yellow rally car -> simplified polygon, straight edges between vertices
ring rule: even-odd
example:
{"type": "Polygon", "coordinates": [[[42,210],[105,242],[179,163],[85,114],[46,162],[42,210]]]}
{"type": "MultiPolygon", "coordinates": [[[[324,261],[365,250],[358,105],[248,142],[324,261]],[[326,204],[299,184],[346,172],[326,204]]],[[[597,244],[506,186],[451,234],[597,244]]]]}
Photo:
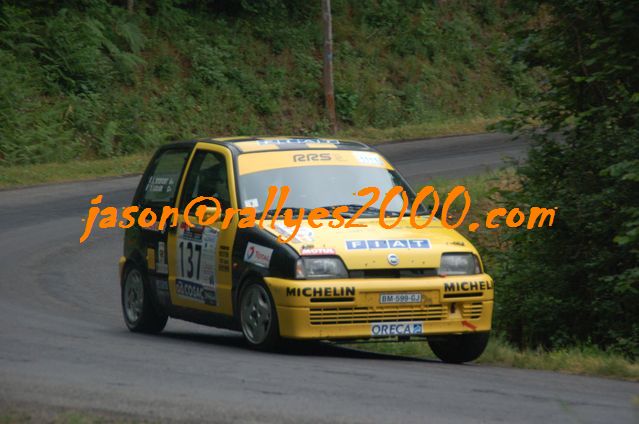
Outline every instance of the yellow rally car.
{"type": "MultiPolygon", "coordinates": [[[[120,268],[123,314],[128,328],[133,331],[156,332],[163,330],[168,317],[242,331],[249,345],[259,348],[272,348],[280,338],[338,340],[384,338],[406,340],[426,337],[434,353],[444,361],[458,363],[477,359],[487,344],[493,309],[493,281],[484,271],[476,249],[455,230],[445,229],[437,218],[425,229],[412,228],[406,216],[393,230],[380,227],[378,217],[381,198],[393,186],[403,186],[411,202],[416,195],[390,163],[370,147],[358,142],[301,138],[252,138],[198,139],[164,146],[155,153],[139,184],[132,204],[155,211],[159,216],[166,205],[178,209],[177,225],[161,229],[156,225],[144,229],[137,224],[126,230],[120,268]],[[285,208],[294,211],[322,207],[331,210],[344,205],[342,216],[350,219],[365,200],[355,194],[364,187],[378,187],[382,195],[357,221],[367,227],[330,228],[331,216],[321,228],[311,228],[306,221],[289,243],[280,243],[276,237],[292,235],[281,219],[272,219],[274,211],[266,209],[269,186],[290,186],[285,208]],[[185,206],[200,195],[218,198],[224,212],[213,225],[189,227],[184,221],[185,206]],[[238,214],[230,214],[226,230],[221,223],[231,208],[251,207],[269,219],[261,226],[242,228],[238,214]]],[[[390,203],[385,214],[390,220],[403,206],[399,196],[390,203]]],[[[429,211],[421,209],[420,223],[429,211]]]]}

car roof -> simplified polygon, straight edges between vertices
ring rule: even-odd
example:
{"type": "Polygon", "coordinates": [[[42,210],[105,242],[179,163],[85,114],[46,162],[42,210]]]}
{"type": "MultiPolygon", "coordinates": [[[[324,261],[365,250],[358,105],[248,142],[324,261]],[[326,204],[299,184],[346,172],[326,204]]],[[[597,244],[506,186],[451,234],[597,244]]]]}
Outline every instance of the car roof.
{"type": "Polygon", "coordinates": [[[363,150],[368,151],[373,150],[367,145],[359,141],[343,140],[327,138],[295,136],[276,136],[272,137],[250,136],[241,136],[239,137],[202,138],[165,145],[161,148],[172,148],[184,146],[190,146],[196,143],[202,142],[222,145],[229,148],[234,155],[250,152],[256,152],[280,150],[306,150],[322,148],[342,150],[363,150]]]}

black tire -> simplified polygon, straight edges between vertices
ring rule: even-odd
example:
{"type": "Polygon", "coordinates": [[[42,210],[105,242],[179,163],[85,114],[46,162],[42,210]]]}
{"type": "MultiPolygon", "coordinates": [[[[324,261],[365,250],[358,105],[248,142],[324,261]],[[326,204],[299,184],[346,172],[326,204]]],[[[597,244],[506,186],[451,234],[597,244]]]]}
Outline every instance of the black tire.
{"type": "Polygon", "coordinates": [[[480,357],[487,345],[489,338],[489,332],[483,333],[472,333],[457,335],[433,336],[428,338],[428,342],[431,349],[439,359],[447,363],[453,363],[457,364],[472,361],[480,357]]]}
{"type": "Polygon", "coordinates": [[[156,310],[151,298],[152,294],[149,289],[149,284],[144,272],[138,267],[134,265],[130,265],[125,270],[121,284],[121,302],[124,320],[129,330],[133,332],[152,333],[158,333],[163,330],[168,320],[168,316],[156,310]]]}
{"type": "Polygon", "coordinates": [[[274,301],[268,289],[264,283],[258,280],[249,280],[243,286],[239,297],[238,308],[238,316],[242,332],[247,343],[251,348],[262,350],[272,350],[277,347],[280,341],[279,328],[279,324],[274,301]],[[258,302],[259,306],[255,303],[258,302]]]}

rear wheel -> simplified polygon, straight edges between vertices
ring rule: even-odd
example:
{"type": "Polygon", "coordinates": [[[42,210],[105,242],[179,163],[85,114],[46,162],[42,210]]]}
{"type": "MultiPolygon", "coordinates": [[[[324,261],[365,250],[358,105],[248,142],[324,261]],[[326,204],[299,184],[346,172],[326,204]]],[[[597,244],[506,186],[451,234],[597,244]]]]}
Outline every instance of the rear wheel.
{"type": "Polygon", "coordinates": [[[142,272],[137,266],[133,265],[126,269],[122,286],[121,298],[124,318],[126,324],[129,329],[134,332],[157,333],[163,330],[168,319],[167,315],[158,312],[153,305],[147,282],[142,272]]]}
{"type": "Polygon", "coordinates": [[[428,342],[431,349],[440,360],[449,363],[460,363],[473,361],[479,357],[484,351],[487,345],[489,338],[489,332],[484,333],[473,333],[457,335],[433,336],[428,338],[428,342]]]}
{"type": "Polygon", "coordinates": [[[279,329],[277,315],[272,298],[267,288],[262,282],[256,281],[250,281],[243,288],[240,297],[240,321],[243,334],[249,345],[254,348],[262,350],[268,350],[274,348],[279,340],[279,329]]]}

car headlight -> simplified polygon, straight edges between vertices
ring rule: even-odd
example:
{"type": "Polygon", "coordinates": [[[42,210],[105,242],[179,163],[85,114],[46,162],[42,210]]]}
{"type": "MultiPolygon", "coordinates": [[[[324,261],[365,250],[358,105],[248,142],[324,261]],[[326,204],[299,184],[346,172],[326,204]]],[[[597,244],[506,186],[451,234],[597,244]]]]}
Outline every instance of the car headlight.
{"type": "Polygon", "coordinates": [[[348,274],[344,265],[340,259],[335,257],[306,257],[298,259],[296,266],[296,279],[320,279],[343,278],[348,278],[348,274]]]}
{"type": "Polygon", "coordinates": [[[467,275],[480,274],[481,270],[478,258],[473,253],[444,253],[441,258],[441,263],[438,272],[439,275],[467,275]]]}

